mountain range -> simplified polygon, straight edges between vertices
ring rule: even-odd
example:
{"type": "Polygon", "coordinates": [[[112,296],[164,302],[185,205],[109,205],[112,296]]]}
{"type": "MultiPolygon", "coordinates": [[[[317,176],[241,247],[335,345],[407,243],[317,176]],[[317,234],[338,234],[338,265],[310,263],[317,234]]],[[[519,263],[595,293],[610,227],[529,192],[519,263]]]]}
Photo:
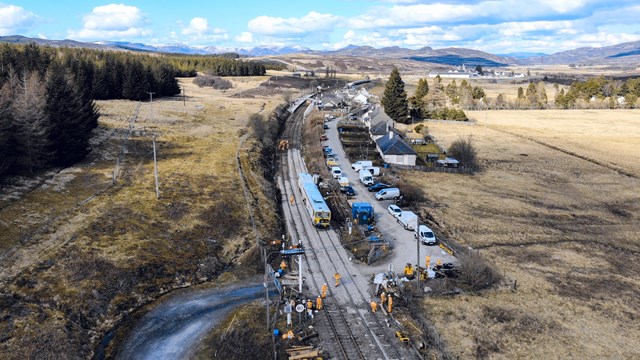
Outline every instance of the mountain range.
{"type": "Polygon", "coordinates": [[[604,47],[585,47],[551,54],[522,52],[503,54],[493,54],[477,50],[464,48],[448,48],[436,49],[426,46],[416,50],[397,47],[376,48],[369,46],[362,46],[350,45],[337,50],[313,50],[300,46],[262,46],[247,48],[204,46],[191,46],[183,44],[165,44],[153,45],[118,41],[82,42],[71,40],[48,40],[15,35],[0,37],[0,42],[23,44],[34,42],[40,45],[56,46],[79,47],[110,50],[122,50],[148,52],[188,54],[208,55],[233,52],[242,56],[253,57],[260,57],[299,53],[306,53],[315,55],[371,57],[390,59],[405,59],[422,61],[439,64],[456,65],[460,64],[490,66],[501,66],[510,64],[525,65],[556,64],[640,64],[640,41],[630,42],[604,47]]]}

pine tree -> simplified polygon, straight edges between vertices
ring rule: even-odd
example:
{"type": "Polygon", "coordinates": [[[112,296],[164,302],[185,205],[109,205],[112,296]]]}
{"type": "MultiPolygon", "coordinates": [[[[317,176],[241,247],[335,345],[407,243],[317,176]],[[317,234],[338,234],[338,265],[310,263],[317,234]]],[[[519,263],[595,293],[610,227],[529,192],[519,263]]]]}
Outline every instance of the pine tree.
{"type": "Polygon", "coordinates": [[[424,97],[428,94],[429,90],[429,86],[427,80],[423,78],[420,78],[418,82],[416,89],[414,93],[414,97],[416,101],[421,102],[424,97]]]}
{"type": "Polygon", "coordinates": [[[412,119],[415,118],[420,119],[427,113],[422,111],[426,102],[425,98],[429,91],[429,86],[427,80],[421,77],[418,82],[414,95],[409,98],[410,112],[412,119]]]}
{"type": "Polygon", "coordinates": [[[66,166],[84,158],[88,152],[89,139],[91,134],[91,130],[97,126],[98,115],[93,101],[89,99],[80,91],[71,74],[67,73],[61,65],[55,64],[48,69],[46,86],[47,92],[46,111],[52,125],[50,139],[55,152],[55,163],[66,166]]]}
{"type": "Polygon", "coordinates": [[[446,88],[445,92],[449,98],[452,104],[458,104],[459,102],[459,97],[457,85],[455,80],[454,78],[446,87],[446,88]]]}
{"type": "Polygon", "coordinates": [[[391,118],[396,121],[403,123],[407,123],[408,107],[408,101],[406,92],[404,87],[404,83],[401,78],[398,69],[394,67],[390,74],[388,82],[386,83],[384,93],[381,102],[384,107],[385,113],[391,118]]]}
{"type": "Polygon", "coordinates": [[[136,60],[133,60],[126,63],[125,66],[122,83],[122,97],[131,100],[142,100],[148,98],[147,91],[152,91],[149,85],[147,72],[142,63],[136,60]]]}

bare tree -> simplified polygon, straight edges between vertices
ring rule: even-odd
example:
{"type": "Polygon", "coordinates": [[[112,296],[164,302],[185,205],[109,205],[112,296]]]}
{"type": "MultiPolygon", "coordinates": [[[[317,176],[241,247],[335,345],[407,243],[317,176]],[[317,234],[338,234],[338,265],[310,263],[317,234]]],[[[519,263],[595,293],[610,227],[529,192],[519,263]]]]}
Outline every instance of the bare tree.
{"type": "Polygon", "coordinates": [[[478,170],[479,166],[477,156],[477,152],[473,144],[470,136],[467,138],[460,138],[452,143],[447,152],[448,156],[452,157],[456,159],[465,167],[472,172],[478,170]]]}
{"type": "Polygon", "coordinates": [[[12,105],[13,121],[15,128],[15,134],[17,145],[18,158],[17,164],[32,173],[36,169],[42,167],[46,162],[49,156],[50,149],[48,148],[49,142],[48,136],[50,132],[51,125],[45,111],[46,99],[46,91],[44,83],[36,72],[31,72],[22,78],[17,89],[15,89],[15,97],[12,105]]]}

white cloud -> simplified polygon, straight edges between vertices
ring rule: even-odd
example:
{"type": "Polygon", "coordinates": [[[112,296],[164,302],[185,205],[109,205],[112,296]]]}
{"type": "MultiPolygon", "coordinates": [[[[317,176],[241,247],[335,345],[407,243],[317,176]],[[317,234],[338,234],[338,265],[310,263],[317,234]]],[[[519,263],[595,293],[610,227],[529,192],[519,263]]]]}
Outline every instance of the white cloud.
{"type": "Polygon", "coordinates": [[[552,9],[558,13],[564,13],[575,10],[579,9],[587,5],[588,1],[582,0],[538,0],[539,3],[552,9]]]}
{"type": "Polygon", "coordinates": [[[11,5],[5,5],[0,3],[0,36],[10,35],[14,35],[30,28],[42,20],[34,13],[19,6],[11,5]]]}
{"type": "Polygon", "coordinates": [[[236,36],[235,39],[237,41],[243,43],[251,43],[254,41],[253,34],[250,32],[242,32],[242,33],[236,36]]]}
{"type": "Polygon", "coordinates": [[[519,36],[529,32],[546,31],[561,31],[566,33],[568,30],[572,29],[574,25],[574,21],[536,21],[532,22],[508,22],[497,25],[500,34],[506,36],[519,36]]]}
{"type": "Polygon", "coordinates": [[[227,32],[223,29],[219,28],[213,28],[209,27],[208,19],[200,17],[194,17],[190,22],[189,26],[183,29],[182,32],[183,35],[196,35],[219,34],[224,34],[227,32]]]}
{"type": "Polygon", "coordinates": [[[331,32],[342,19],[331,14],[323,14],[312,11],[305,16],[297,18],[285,18],[265,16],[259,16],[249,21],[248,28],[252,33],[277,37],[283,37],[300,36],[316,32],[331,32]]]}
{"type": "Polygon", "coordinates": [[[76,31],[70,31],[69,36],[73,38],[86,39],[117,39],[147,36],[151,34],[150,30],[145,28],[149,22],[147,18],[139,8],[122,4],[109,4],[107,5],[95,7],[91,13],[84,16],[83,21],[84,25],[82,30],[76,31]]]}

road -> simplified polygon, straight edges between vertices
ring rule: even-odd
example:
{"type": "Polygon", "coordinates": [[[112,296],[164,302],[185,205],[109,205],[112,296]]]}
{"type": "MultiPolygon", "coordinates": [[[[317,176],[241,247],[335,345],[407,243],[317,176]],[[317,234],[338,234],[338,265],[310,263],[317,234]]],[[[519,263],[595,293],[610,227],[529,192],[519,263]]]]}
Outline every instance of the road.
{"type": "MultiPolygon", "coordinates": [[[[332,148],[337,157],[337,161],[343,172],[349,179],[351,184],[356,191],[356,195],[353,199],[358,202],[367,202],[373,204],[376,217],[376,226],[385,239],[389,240],[392,247],[392,253],[382,261],[374,265],[358,264],[359,270],[366,274],[379,273],[387,270],[389,264],[398,272],[402,271],[408,261],[415,265],[417,260],[417,243],[412,231],[405,230],[387,210],[388,205],[393,204],[393,200],[377,201],[372,193],[359,181],[358,173],[351,168],[351,164],[347,158],[338,136],[337,124],[340,118],[325,123],[330,127],[326,132],[328,140],[323,143],[332,148]]],[[[445,262],[458,263],[457,259],[437,246],[420,245],[420,266],[425,267],[426,255],[431,255],[431,265],[434,265],[438,258],[445,262]]]]}

